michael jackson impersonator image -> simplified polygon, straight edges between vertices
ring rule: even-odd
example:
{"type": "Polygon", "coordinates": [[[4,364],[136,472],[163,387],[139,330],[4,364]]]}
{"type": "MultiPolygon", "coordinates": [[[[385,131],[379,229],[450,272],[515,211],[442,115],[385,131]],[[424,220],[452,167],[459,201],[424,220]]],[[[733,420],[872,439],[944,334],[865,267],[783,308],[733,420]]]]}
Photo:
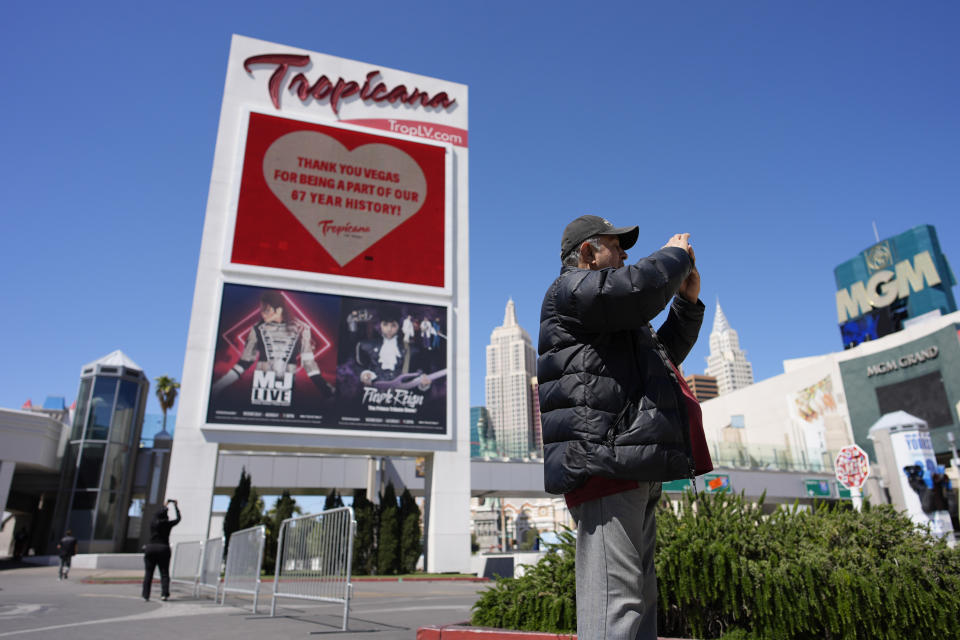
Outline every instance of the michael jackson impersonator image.
{"type": "Polygon", "coordinates": [[[302,366],[312,382],[327,397],[332,396],[334,390],[324,379],[314,357],[314,347],[309,326],[292,315],[281,292],[269,289],[260,296],[260,319],[248,332],[240,359],[235,366],[214,383],[212,390],[214,395],[218,394],[241,378],[244,372],[256,362],[257,371],[272,372],[289,390],[298,368],[302,366]]]}
{"type": "Polygon", "coordinates": [[[654,566],[655,512],[663,481],[693,477],[713,469],[702,431],[700,407],[676,369],[696,342],[705,308],[699,300],[700,280],[688,234],[675,234],[662,249],[625,267],[628,250],[638,239],[638,226],[617,228],[601,217],[586,215],[572,221],[563,232],[561,247],[562,270],[545,295],[541,312],[537,367],[545,459],[545,489],[552,494],[564,494],[577,525],[576,573],[577,635],[581,639],[654,640],[657,636],[657,586],[654,566]],[[669,304],[671,310],[658,331],[649,324],[669,304]]]}

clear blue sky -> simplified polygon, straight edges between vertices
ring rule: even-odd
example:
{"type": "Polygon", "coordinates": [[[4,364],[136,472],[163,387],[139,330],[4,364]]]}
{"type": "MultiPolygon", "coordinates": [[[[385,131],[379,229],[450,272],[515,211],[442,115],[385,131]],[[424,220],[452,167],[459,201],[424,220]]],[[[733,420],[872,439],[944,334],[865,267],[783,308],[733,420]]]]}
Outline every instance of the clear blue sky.
{"type": "Polygon", "coordinates": [[[564,224],[584,212],[643,229],[633,257],[658,249],[673,232],[692,232],[708,308],[703,335],[684,368],[702,372],[717,297],[761,379],[781,373],[783,359],[836,351],[842,346],[836,325],[833,268],[873,243],[873,220],[883,237],[923,223],[936,225],[945,254],[960,267],[960,38],[960,5],[953,2],[714,2],[654,3],[484,2],[191,2],[12,3],[3,11],[0,119],[0,300],[1,406],[12,408],[56,394],[74,400],[81,365],[121,348],[152,378],[164,374],[180,378],[230,37],[236,33],[470,85],[471,393],[473,404],[483,403],[484,348],[509,296],[516,301],[520,322],[536,338],[541,295],[559,269],[559,239],[564,224]]]}

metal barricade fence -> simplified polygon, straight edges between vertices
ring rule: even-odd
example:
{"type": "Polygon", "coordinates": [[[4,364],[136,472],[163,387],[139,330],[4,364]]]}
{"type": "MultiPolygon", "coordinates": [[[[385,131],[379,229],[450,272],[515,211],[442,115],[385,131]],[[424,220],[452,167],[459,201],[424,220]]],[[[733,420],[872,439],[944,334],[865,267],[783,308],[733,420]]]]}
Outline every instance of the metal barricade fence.
{"type": "Polygon", "coordinates": [[[259,589],[261,581],[260,576],[264,552],[265,538],[265,525],[260,525],[235,532],[230,536],[227,554],[226,565],[222,593],[221,605],[225,604],[226,592],[253,594],[253,614],[257,613],[259,589]]]}
{"type": "Polygon", "coordinates": [[[340,603],[344,605],[342,630],[347,631],[350,598],[352,593],[351,575],[353,546],[356,525],[352,507],[343,507],[318,513],[283,520],[278,537],[277,556],[271,607],[271,616],[275,615],[277,597],[286,597],[340,603]]]}
{"type": "Polygon", "coordinates": [[[202,541],[192,541],[190,542],[178,542],[175,547],[170,574],[170,579],[172,583],[190,584],[195,594],[199,577],[204,545],[202,541]]]}
{"type": "Polygon", "coordinates": [[[214,589],[214,600],[219,599],[219,593],[221,570],[223,559],[224,538],[221,536],[206,540],[203,544],[202,560],[200,566],[197,583],[197,593],[203,589],[214,589]]]}

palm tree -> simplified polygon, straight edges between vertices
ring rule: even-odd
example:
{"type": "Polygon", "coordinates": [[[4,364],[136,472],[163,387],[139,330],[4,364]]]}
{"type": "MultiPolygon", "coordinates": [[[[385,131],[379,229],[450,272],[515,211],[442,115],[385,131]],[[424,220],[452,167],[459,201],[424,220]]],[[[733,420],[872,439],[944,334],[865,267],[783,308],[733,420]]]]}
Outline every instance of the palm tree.
{"type": "Polygon", "coordinates": [[[166,431],[167,411],[173,407],[181,384],[169,376],[164,375],[156,378],[155,392],[161,408],[163,412],[163,431],[166,431]]]}

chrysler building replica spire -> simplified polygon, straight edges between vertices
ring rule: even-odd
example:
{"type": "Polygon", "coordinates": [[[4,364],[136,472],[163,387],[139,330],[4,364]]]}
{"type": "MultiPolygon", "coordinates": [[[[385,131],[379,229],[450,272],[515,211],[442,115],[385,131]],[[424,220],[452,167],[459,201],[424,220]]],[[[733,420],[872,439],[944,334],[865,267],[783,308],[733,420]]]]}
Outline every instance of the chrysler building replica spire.
{"type": "Polygon", "coordinates": [[[531,380],[535,374],[535,351],[528,333],[518,324],[514,303],[511,298],[506,305],[503,325],[492,330],[490,343],[486,349],[486,370],[485,387],[486,405],[492,430],[495,437],[497,454],[506,457],[520,458],[529,456],[533,445],[533,409],[531,380]]]}
{"type": "Polygon", "coordinates": [[[740,348],[738,334],[730,325],[722,310],[718,299],[716,312],[709,341],[710,347],[710,353],[707,359],[707,374],[717,379],[718,391],[719,395],[723,395],[732,391],[749,386],[753,383],[753,376],[752,365],[746,358],[746,352],[740,348]]]}

